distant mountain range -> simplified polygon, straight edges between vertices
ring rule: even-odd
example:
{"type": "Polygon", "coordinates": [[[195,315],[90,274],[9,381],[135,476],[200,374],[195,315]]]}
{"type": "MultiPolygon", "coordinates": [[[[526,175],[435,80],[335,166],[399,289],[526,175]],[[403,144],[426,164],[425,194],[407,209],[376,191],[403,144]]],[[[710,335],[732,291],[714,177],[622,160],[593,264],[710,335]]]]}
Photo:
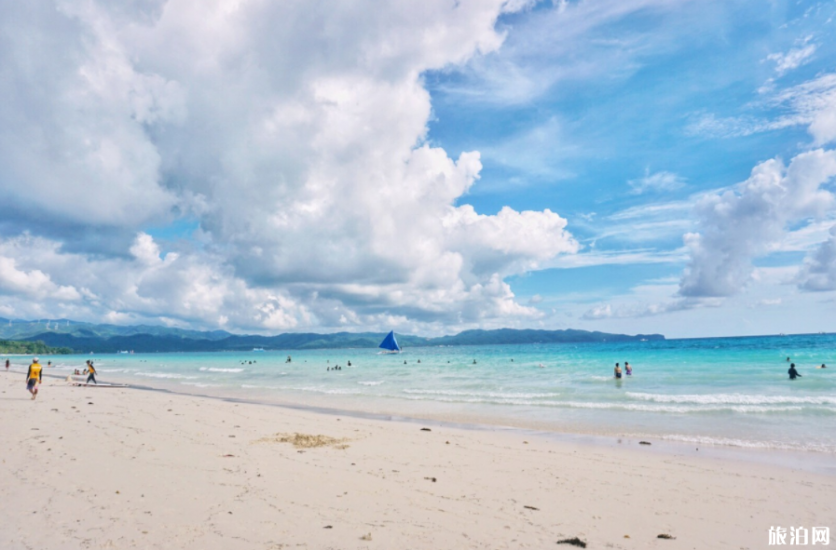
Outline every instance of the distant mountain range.
{"type": "MultiPolygon", "coordinates": [[[[344,332],[324,334],[310,333],[286,333],[273,336],[238,335],[223,331],[199,331],[148,325],[126,326],[87,323],[64,319],[31,321],[0,319],[0,338],[21,341],[40,341],[49,346],[70,348],[79,353],[109,353],[125,350],[140,352],[235,351],[244,351],[260,348],[272,350],[354,348],[378,347],[385,333],[354,333],[344,332]]],[[[496,330],[468,330],[455,335],[432,338],[397,334],[398,341],[402,347],[447,346],[506,344],[617,342],[664,340],[664,336],[659,334],[641,335],[628,335],[567,329],[563,330],[500,329],[496,330]]]]}

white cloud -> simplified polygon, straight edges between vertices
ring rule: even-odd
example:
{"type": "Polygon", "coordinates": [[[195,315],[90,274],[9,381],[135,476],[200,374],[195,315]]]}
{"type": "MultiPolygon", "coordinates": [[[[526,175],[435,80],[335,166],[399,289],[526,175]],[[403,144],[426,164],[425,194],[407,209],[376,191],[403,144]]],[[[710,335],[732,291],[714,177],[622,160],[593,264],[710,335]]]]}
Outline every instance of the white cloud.
{"type": "MultiPolygon", "coordinates": [[[[693,204],[701,195],[697,194],[685,200],[643,204],[627,208],[594,220],[582,217],[572,225],[577,229],[582,228],[592,233],[594,243],[607,239],[635,244],[658,242],[662,240],[679,240],[684,233],[693,229],[694,223],[692,214],[693,204]]],[[[569,258],[562,258],[557,261],[574,261],[569,258]]]]}
{"type": "Polygon", "coordinates": [[[78,291],[71,286],[56,285],[47,274],[37,269],[27,271],[18,268],[16,259],[0,255],[0,292],[12,294],[40,300],[47,299],[54,299],[64,301],[77,301],[81,297],[78,291]]]}
{"type": "Polygon", "coordinates": [[[656,316],[674,312],[689,310],[699,307],[715,307],[720,304],[715,300],[678,299],[655,303],[643,303],[639,302],[626,304],[614,307],[610,304],[602,304],[595,306],[583,314],[581,318],[587,320],[620,319],[626,319],[656,316]]]}
{"type": "Polygon", "coordinates": [[[664,171],[657,172],[652,174],[647,169],[643,178],[635,180],[630,180],[628,183],[632,189],[632,194],[642,194],[650,191],[655,192],[673,191],[681,188],[685,186],[685,179],[675,173],[664,171]]]}
{"type": "Polygon", "coordinates": [[[766,252],[785,236],[787,224],[823,215],[834,203],[834,197],[830,192],[821,188],[836,174],[836,151],[815,150],[796,156],[787,167],[776,158],[757,165],[748,179],[733,189],[717,194],[704,196],[697,204],[696,211],[699,221],[699,232],[686,234],[684,239],[690,253],[690,260],[680,283],[680,294],[687,297],[720,297],[733,295],[741,290],[750,280],[753,272],[752,260],[766,252]]]}
{"type": "Polygon", "coordinates": [[[648,264],[683,263],[688,259],[687,250],[683,247],[678,249],[666,251],[660,251],[653,249],[640,249],[600,252],[598,251],[586,252],[582,254],[561,256],[547,263],[546,267],[561,268],[574,268],[604,265],[625,265],[648,264]]]}
{"type": "Polygon", "coordinates": [[[582,319],[590,320],[594,320],[605,319],[613,317],[613,310],[611,304],[600,304],[595,306],[586,312],[582,315],[582,319]]]}
{"type": "Polygon", "coordinates": [[[797,279],[800,289],[814,291],[827,291],[836,290],[836,225],[831,229],[829,238],[825,241],[813,252],[806,258],[797,279]]]}
{"type": "Polygon", "coordinates": [[[432,103],[421,76],[427,70],[441,69],[498,49],[505,36],[494,28],[500,12],[530,7],[528,2],[495,0],[430,0],[420,3],[331,2],[285,3],[167,0],[153,3],[43,2],[0,6],[0,25],[13,47],[0,49],[0,197],[36,235],[41,258],[15,247],[15,237],[0,242],[11,253],[9,274],[42,275],[78,292],[78,297],[64,303],[53,293],[50,301],[34,305],[20,292],[13,301],[21,317],[51,308],[63,315],[119,319],[164,317],[205,326],[273,330],[290,328],[475,323],[538,318],[538,310],[518,304],[503,277],[544,266],[556,256],[579,249],[561,217],[549,210],[519,212],[506,207],[495,215],[482,215],[461,200],[481,172],[480,153],[467,151],[454,160],[443,149],[425,144],[432,103]],[[187,215],[199,221],[200,243],[167,254],[144,229],[187,215]]]}
{"type": "Polygon", "coordinates": [[[771,86],[761,89],[767,96],[753,107],[776,110],[777,114],[771,118],[748,115],[720,118],[711,113],[700,113],[686,126],[686,134],[728,138],[744,136],[798,126],[806,126],[815,146],[826,145],[836,140],[836,73],[825,73],[811,80],[778,91],[771,86]]]}
{"type": "Polygon", "coordinates": [[[527,178],[544,179],[551,181],[570,178],[573,174],[560,164],[568,157],[579,154],[579,148],[566,133],[557,117],[553,117],[498,144],[493,144],[482,149],[485,159],[502,166],[524,173],[527,178]]]}
{"type": "Polygon", "coordinates": [[[464,100],[516,105],[530,102],[562,82],[589,78],[604,79],[620,79],[631,75],[642,67],[642,58],[652,52],[675,49],[681,43],[683,34],[699,32],[693,18],[710,14],[713,10],[709,2],[696,3],[691,0],[601,0],[594,2],[569,2],[553,1],[550,8],[542,5],[536,17],[514,22],[514,31],[501,52],[475,57],[462,71],[464,83],[444,86],[445,92],[459,96],[464,100]],[[612,28],[632,16],[665,18],[665,24],[651,32],[619,28],[617,34],[612,28]],[[683,9],[695,6],[694,17],[682,17],[683,9]],[[664,17],[671,13],[677,17],[664,17]]]}
{"type": "Polygon", "coordinates": [[[816,45],[807,43],[808,37],[804,45],[791,49],[785,53],[774,53],[767,56],[767,59],[775,62],[775,70],[778,76],[781,76],[788,72],[797,68],[809,62],[816,50],[816,45]]]}

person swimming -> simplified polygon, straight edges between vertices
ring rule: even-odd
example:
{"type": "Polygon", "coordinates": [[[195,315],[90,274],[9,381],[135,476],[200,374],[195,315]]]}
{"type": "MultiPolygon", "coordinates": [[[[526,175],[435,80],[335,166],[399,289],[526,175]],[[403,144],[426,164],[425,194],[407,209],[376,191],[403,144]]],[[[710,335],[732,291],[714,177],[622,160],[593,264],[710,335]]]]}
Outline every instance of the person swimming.
{"type": "Polygon", "coordinates": [[[631,376],[632,374],[632,368],[627,361],[626,363],[625,361],[625,375],[627,376],[631,376]]]}
{"type": "Polygon", "coordinates": [[[622,371],[619,363],[616,363],[614,370],[614,376],[617,380],[622,378],[622,371]]]}
{"type": "Polygon", "coordinates": [[[794,363],[791,363],[791,365],[788,371],[789,379],[792,380],[796,379],[798,377],[803,377],[797,371],[794,363]]]}
{"type": "Polygon", "coordinates": [[[816,368],[823,369],[827,369],[826,364],[823,363],[820,367],[818,367],[816,368]]]}

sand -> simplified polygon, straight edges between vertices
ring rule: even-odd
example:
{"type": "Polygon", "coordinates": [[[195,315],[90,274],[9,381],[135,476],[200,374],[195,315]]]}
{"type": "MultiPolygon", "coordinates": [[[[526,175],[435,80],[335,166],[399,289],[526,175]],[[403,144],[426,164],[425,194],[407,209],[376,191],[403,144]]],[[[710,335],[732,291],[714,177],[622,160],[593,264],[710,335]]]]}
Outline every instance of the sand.
{"type": "Polygon", "coordinates": [[[35,402],[30,400],[21,374],[0,373],[0,416],[2,420],[0,490],[0,549],[142,548],[191,549],[321,549],[576,548],[556,541],[577,536],[592,548],[670,549],[767,548],[769,526],[828,526],[836,536],[836,477],[761,463],[661,452],[630,441],[616,447],[585,445],[519,431],[495,429],[462,429],[439,425],[369,419],[133,389],[71,387],[59,380],[47,380],[35,402]],[[658,539],[658,534],[669,534],[676,539],[658,539]]]}

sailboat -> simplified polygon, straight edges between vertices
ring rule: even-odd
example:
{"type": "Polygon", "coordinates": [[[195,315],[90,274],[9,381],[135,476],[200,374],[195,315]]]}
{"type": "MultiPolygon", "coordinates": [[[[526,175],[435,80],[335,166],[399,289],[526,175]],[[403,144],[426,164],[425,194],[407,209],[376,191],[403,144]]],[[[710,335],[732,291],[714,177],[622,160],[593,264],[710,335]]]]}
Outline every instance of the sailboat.
{"type": "Polygon", "coordinates": [[[390,353],[398,353],[401,349],[397,342],[396,337],[395,339],[394,331],[390,331],[378,347],[388,351],[390,353]]]}

